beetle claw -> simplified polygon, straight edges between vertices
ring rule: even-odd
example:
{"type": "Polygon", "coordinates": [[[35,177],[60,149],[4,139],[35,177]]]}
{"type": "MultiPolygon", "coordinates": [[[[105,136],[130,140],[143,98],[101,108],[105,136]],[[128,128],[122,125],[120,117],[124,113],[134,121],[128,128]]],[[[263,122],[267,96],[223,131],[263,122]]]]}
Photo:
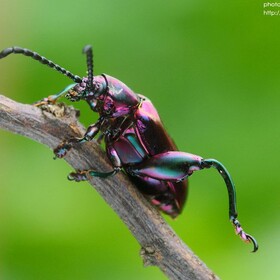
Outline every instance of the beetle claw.
{"type": "Polygon", "coordinates": [[[257,251],[258,249],[258,244],[255,238],[252,236],[248,234],[246,234],[246,235],[248,242],[252,242],[254,246],[253,251],[250,251],[253,253],[257,251]]]}

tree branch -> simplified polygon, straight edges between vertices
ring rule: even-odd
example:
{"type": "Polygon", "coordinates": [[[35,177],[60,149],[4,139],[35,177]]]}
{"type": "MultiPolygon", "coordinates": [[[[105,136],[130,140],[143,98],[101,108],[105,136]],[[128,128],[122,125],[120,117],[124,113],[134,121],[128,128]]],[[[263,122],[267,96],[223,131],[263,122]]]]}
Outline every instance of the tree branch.
{"type": "MultiPolygon", "coordinates": [[[[120,173],[109,179],[90,178],[89,183],[93,186],[120,217],[138,241],[142,248],[141,253],[145,265],[153,265],[157,266],[171,279],[218,279],[193,253],[179,238],[174,232],[166,223],[155,208],[149,203],[124,174],[120,173]]],[[[71,107],[67,107],[60,105],[53,105],[47,106],[48,111],[29,105],[20,104],[5,97],[0,95],[0,128],[25,136],[46,145],[52,149],[56,147],[61,141],[73,137],[80,137],[85,133],[85,129],[77,120],[78,112],[71,107]]],[[[86,143],[73,148],[64,159],[75,169],[85,170],[90,168],[103,171],[110,171],[112,168],[104,153],[96,142],[92,141],[91,143],[86,143]]]]}

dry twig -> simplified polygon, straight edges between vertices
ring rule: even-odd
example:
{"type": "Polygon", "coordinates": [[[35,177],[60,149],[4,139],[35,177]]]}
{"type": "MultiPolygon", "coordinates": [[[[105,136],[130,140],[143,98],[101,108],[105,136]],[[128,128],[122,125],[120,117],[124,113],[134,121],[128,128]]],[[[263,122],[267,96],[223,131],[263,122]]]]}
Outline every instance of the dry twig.
{"type": "MultiPolygon", "coordinates": [[[[157,266],[171,279],[218,279],[193,253],[178,237],[174,232],[166,223],[157,211],[137,190],[124,174],[120,173],[109,179],[90,178],[89,183],[93,186],[120,217],[138,241],[141,246],[141,254],[145,265],[153,265],[157,266]]],[[[61,141],[73,137],[82,136],[85,131],[84,127],[77,121],[77,111],[71,107],[63,107],[56,105],[52,105],[49,109],[53,112],[47,112],[33,106],[18,103],[0,95],[0,128],[25,136],[46,145],[52,149],[56,147],[61,141]]],[[[91,168],[104,171],[111,170],[111,166],[104,153],[96,142],[93,141],[76,147],[64,158],[73,168],[82,170],[91,168]]]]}

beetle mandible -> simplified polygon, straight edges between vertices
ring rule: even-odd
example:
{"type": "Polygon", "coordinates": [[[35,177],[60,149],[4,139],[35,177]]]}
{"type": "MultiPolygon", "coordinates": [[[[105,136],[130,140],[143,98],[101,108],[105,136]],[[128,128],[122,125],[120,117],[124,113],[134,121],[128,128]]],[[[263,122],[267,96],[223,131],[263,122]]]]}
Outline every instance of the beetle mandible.
{"type": "Polygon", "coordinates": [[[112,164],[112,171],[107,172],[88,170],[73,172],[68,175],[68,179],[79,182],[87,180],[87,176],[107,177],[112,176],[123,169],[139,190],[150,198],[152,204],[156,205],[160,210],[174,218],[182,211],[186,199],[188,186],[187,179],[195,171],[213,167],[218,170],[225,182],[227,188],[229,200],[229,218],[237,233],[244,242],[253,242],[253,252],[257,251],[258,247],[257,241],[243,230],[237,218],[236,196],[234,184],[228,171],[220,162],[214,159],[205,159],[199,156],[179,151],[175,144],[165,130],[155,107],[147,97],[135,93],[123,83],[117,79],[105,74],[94,76],[93,57],[92,47],[88,45],[82,49],[87,58],[87,77],[81,78],[35,52],[21,47],[13,47],[7,48],[0,52],[0,59],[12,54],[22,54],[36,60],[41,63],[48,66],[65,75],[75,82],[56,95],[52,95],[35,103],[36,106],[53,103],[64,95],[71,101],[85,100],[93,111],[99,114],[97,122],[89,126],[83,138],[73,138],[64,140],[54,151],[56,157],[63,158],[71,149],[74,145],[92,140],[99,133],[99,139],[104,139],[107,155],[112,164]]]}

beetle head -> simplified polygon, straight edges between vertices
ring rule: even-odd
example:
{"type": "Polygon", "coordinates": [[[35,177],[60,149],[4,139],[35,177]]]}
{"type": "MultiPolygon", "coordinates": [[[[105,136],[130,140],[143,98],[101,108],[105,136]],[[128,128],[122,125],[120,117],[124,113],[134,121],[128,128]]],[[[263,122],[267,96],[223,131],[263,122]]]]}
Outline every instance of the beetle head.
{"type": "Polygon", "coordinates": [[[91,102],[95,102],[99,99],[101,98],[102,94],[106,92],[107,86],[106,78],[104,76],[100,75],[93,77],[93,78],[91,86],[88,85],[89,81],[88,77],[83,78],[81,83],[79,83],[75,84],[70,90],[69,89],[66,95],[66,98],[73,102],[76,101],[85,100],[91,102]]]}

